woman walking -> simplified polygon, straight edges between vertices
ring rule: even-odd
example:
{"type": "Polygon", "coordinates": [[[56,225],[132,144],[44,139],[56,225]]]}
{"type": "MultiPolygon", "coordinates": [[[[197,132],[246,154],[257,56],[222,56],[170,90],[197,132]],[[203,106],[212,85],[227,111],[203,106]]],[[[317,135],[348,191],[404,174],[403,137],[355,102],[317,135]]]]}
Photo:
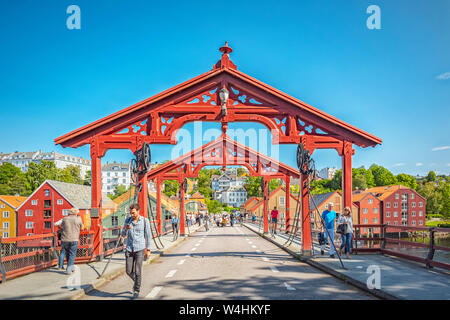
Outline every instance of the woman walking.
{"type": "Polygon", "coordinates": [[[340,225],[345,225],[345,232],[341,234],[342,236],[342,243],[339,249],[339,253],[341,256],[342,252],[342,250],[345,246],[345,251],[347,259],[350,259],[351,239],[352,239],[353,227],[351,212],[350,207],[345,207],[344,210],[344,214],[340,215],[338,219],[338,229],[340,225]]]}

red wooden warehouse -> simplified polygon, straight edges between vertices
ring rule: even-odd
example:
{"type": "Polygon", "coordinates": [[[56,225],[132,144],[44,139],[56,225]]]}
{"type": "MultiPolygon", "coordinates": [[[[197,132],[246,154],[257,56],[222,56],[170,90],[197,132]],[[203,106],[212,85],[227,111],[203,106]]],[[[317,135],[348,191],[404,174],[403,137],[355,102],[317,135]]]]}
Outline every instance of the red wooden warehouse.
{"type": "MultiPolygon", "coordinates": [[[[354,153],[353,144],[363,147],[374,146],[381,143],[381,139],[336,118],[241,72],[230,59],[231,48],[227,44],[219,50],[223,53],[221,59],[207,72],[156,95],[55,139],[55,143],[67,147],[77,148],[89,143],[92,161],[92,208],[101,209],[101,159],[109,149],[129,149],[134,152],[142,148],[144,141],[150,144],[176,144],[176,131],[187,123],[195,121],[206,121],[221,122],[222,130],[226,134],[228,122],[259,122],[272,131],[272,143],[289,144],[301,143],[312,153],[315,149],[328,148],[335,149],[342,160],[343,172],[343,201],[345,206],[352,206],[352,157],[354,153]]],[[[302,253],[306,255],[311,254],[310,224],[308,219],[309,205],[307,190],[303,188],[301,197],[303,214],[302,225],[302,253]]],[[[102,238],[101,212],[97,217],[92,215],[92,226],[95,231],[95,240],[98,244],[96,252],[101,252],[102,238]]],[[[143,187],[139,200],[143,212],[147,212],[147,176],[141,176],[140,181],[143,187]]],[[[302,180],[303,185],[307,178],[304,174],[302,180]]]]}

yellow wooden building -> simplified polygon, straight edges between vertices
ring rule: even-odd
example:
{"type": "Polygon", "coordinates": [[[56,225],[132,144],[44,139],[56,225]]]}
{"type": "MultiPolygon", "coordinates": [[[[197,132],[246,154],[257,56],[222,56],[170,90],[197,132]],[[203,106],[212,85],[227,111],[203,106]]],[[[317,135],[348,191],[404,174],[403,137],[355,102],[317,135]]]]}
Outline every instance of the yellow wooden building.
{"type": "Polygon", "coordinates": [[[17,236],[17,215],[16,210],[28,197],[14,196],[4,195],[0,195],[0,236],[3,238],[12,238],[17,236]]]}

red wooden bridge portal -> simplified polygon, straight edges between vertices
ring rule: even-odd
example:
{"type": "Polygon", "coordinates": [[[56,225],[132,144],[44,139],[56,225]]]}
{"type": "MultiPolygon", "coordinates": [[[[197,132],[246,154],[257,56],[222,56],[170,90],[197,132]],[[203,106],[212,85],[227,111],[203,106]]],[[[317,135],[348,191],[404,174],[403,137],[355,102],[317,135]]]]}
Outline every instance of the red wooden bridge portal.
{"type": "MultiPolygon", "coordinates": [[[[142,148],[144,142],[151,144],[177,144],[176,131],[187,123],[195,121],[221,122],[224,135],[229,122],[257,122],[266,126],[272,133],[272,143],[289,144],[302,144],[311,153],[316,149],[335,149],[342,159],[343,179],[343,206],[351,206],[352,196],[352,157],[354,153],[353,144],[363,147],[374,146],[382,143],[381,139],[334,117],[239,71],[229,57],[232,50],[227,44],[219,49],[222,53],[221,59],[207,72],[147,99],[55,139],[55,144],[75,148],[89,144],[92,162],[92,227],[95,235],[94,240],[95,255],[99,255],[103,250],[101,206],[101,159],[109,149],[128,149],[134,152],[142,148]]],[[[307,255],[311,254],[311,240],[309,234],[309,203],[307,190],[304,186],[307,177],[302,174],[302,225],[303,229],[302,254],[307,255]]],[[[155,171],[139,177],[143,187],[139,200],[143,212],[147,212],[147,178],[153,178],[155,171]]],[[[197,172],[188,162],[184,171],[185,176],[196,176],[197,172]]],[[[263,175],[260,168],[252,171],[253,175],[263,175]]],[[[154,177],[160,180],[171,175],[167,171],[164,175],[154,177]]],[[[286,171],[279,174],[285,179],[291,174],[286,171]]],[[[253,165],[248,161],[243,161],[249,169],[253,165]]],[[[222,136],[222,141],[231,143],[226,136],[222,136]]],[[[228,153],[224,151],[223,158],[228,153]]],[[[278,168],[284,167],[279,163],[278,168]]],[[[229,163],[224,160],[223,165],[229,163]]]]}

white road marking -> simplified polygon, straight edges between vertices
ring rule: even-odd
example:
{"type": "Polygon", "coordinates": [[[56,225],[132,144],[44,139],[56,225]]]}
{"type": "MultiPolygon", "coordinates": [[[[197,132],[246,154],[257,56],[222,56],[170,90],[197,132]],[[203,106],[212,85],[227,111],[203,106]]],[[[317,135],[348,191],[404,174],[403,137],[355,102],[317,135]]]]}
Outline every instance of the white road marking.
{"type": "Polygon", "coordinates": [[[249,244],[252,244],[251,240],[250,242],[249,240],[249,244]]]}
{"type": "Polygon", "coordinates": [[[191,251],[195,251],[197,248],[195,246],[194,249],[193,247],[191,251]]]}
{"type": "Polygon", "coordinates": [[[186,257],[190,257],[190,254],[186,254],[186,257]]]}
{"type": "Polygon", "coordinates": [[[278,273],[279,272],[277,268],[274,266],[270,266],[270,268],[274,273],[278,273]]]}
{"type": "Polygon", "coordinates": [[[151,290],[151,292],[145,297],[148,298],[153,298],[160,292],[163,287],[164,286],[157,286],[155,287],[151,290]]]}
{"type": "Polygon", "coordinates": [[[249,241],[249,239],[246,239],[246,241],[249,241]]]}
{"type": "Polygon", "coordinates": [[[195,246],[199,246],[201,244],[198,243],[196,244],[195,245],[195,246]]]}
{"type": "Polygon", "coordinates": [[[252,245],[252,248],[256,248],[256,246],[254,245],[252,245]]]}
{"type": "Polygon", "coordinates": [[[185,261],[184,258],[182,261],[181,259],[178,263],[178,265],[182,265],[185,261]]]}
{"type": "Polygon", "coordinates": [[[164,277],[169,278],[173,277],[173,275],[178,271],[176,270],[170,270],[172,271],[168,271],[170,272],[164,277]]]}
{"type": "Polygon", "coordinates": [[[284,282],[284,286],[285,285],[287,290],[296,290],[296,289],[288,284],[289,283],[284,282]]]}
{"type": "Polygon", "coordinates": [[[264,261],[268,261],[270,260],[266,257],[263,257],[262,260],[264,261]]]}
{"type": "Polygon", "coordinates": [[[262,253],[262,251],[260,250],[256,250],[257,253],[262,253]]]}

